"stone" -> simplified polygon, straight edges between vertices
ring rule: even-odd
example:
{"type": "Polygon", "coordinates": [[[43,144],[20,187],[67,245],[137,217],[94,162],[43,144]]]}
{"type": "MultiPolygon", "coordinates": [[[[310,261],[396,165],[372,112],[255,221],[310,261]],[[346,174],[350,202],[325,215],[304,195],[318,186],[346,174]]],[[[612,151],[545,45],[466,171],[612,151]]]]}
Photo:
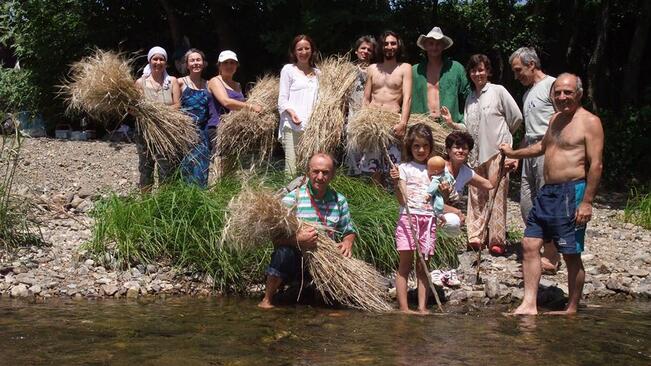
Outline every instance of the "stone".
{"type": "Polygon", "coordinates": [[[450,294],[449,299],[451,301],[461,301],[466,300],[468,296],[467,293],[471,291],[457,290],[450,294]]]}
{"type": "Polygon", "coordinates": [[[126,293],[126,297],[129,298],[137,298],[139,294],[140,290],[139,288],[128,288],[126,293]]]}
{"type": "Polygon", "coordinates": [[[467,298],[470,299],[479,299],[484,298],[486,294],[485,293],[483,290],[474,290],[472,291],[468,291],[467,294],[467,298]]]}
{"type": "Polygon", "coordinates": [[[110,279],[103,277],[98,279],[94,282],[97,284],[104,285],[104,284],[108,284],[112,281],[110,279]]]}
{"type": "Polygon", "coordinates": [[[26,285],[21,283],[11,288],[10,295],[12,297],[19,297],[23,298],[29,296],[29,291],[26,285]]]}
{"type": "Polygon", "coordinates": [[[606,288],[613,291],[622,292],[629,292],[629,289],[624,284],[621,277],[617,275],[612,275],[606,282],[606,288]]]}
{"type": "Polygon", "coordinates": [[[29,289],[30,292],[34,294],[38,294],[41,293],[42,289],[43,288],[39,285],[38,284],[31,286],[29,289]]]}
{"type": "Polygon", "coordinates": [[[118,288],[116,285],[112,284],[105,284],[107,285],[102,285],[101,288],[105,295],[110,296],[112,296],[118,292],[118,288]]]}
{"type": "Polygon", "coordinates": [[[88,259],[84,261],[84,265],[89,266],[87,267],[91,267],[95,264],[94,260],[90,259],[88,259]]]}
{"type": "Polygon", "coordinates": [[[20,283],[31,285],[35,284],[35,279],[32,274],[26,273],[21,273],[17,275],[16,275],[15,279],[20,283]]]}
{"type": "Polygon", "coordinates": [[[484,285],[484,290],[487,297],[492,299],[498,297],[500,290],[500,284],[497,278],[491,277],[493,278],[488,279],[484,285]]]}
{"type": "Polygon", "coordinates": [[[76,195],[75,195],[72,200],[71,199],[70,206],[73,208],[78,208],[81,203],[84,202],[84,199],[76,195]]]}
{"type": "Polygon", "coordinates": [[[641,268],[634,268],[636,267],[629,269],[627,271],[629,275],[641,277],[645,277],[649,275],[649,271],[647,269],[641,268]]]}
{"type": "Polygon", "coordinates": [[[541,278],[539,285],[545,287],[550,287],[555,286],[557,282],[545,278],[541,278]]]}
{"type": "Polygon", "coordinates": [[[76,208],[79,211],[83,213],[86,213],[93,209],[94,205],[92,202],[93,201],[85,200],[79,204],[76,208]]]}
{"type": "Polygon", "coordinates": [[[138,278],[142,277],[142,274],[137,268],[133,267],[135,268],[131,268],[131,276],[134,278],[138,278]]]}
{"type": "Polygon", "coordinates": [[[156,273],[158,269],[156,265],[152,264],[148,264],[146,267],[146,273],[156,273]]]}

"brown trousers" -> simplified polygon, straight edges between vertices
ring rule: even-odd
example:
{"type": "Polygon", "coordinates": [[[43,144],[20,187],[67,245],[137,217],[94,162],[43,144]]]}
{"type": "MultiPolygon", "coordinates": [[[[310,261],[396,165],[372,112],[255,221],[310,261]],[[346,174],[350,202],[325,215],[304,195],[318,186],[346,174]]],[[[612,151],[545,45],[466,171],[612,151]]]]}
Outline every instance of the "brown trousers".
{"type": "MultiPolygon", "coordinates": [[[[508,173],[501,180],[492,210],[490,221],[487,226],[487,230],[481,231],[484,226],[484,211],[488,203],[490,197],[495,194],[495,189],[486,191],[469,185],[468,202],[468,212],[466,220],[469,242],[479,242],[483,244],[491,244],[504,245],[506,242],[506,214],[507,210],[508,178],[508,173]]],[[[500,156],[498,153],[496,156],[485,162],[475,169],[475,173],[485,178],[499,174],[500,156]]]]}

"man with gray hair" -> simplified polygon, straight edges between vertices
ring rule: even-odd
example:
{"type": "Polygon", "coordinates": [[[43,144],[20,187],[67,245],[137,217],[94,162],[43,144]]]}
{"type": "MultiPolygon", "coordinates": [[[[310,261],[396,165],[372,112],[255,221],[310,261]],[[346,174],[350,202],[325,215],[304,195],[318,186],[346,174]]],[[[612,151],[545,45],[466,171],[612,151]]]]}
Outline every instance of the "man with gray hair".
{"type": "MultiPolygon", "coordinates": [[[[554,113],[554,107],[550,95],[550,90],[555,78],[545,74],[541,69],[540,60],[535,50],[529,47],[521,47],[512,54],[509,59],[514,76],[524,86],[529,88],[523,96],[523,113],[525,125],[525,135],[520,147],[530,146],[541,140],[546,132],[551,118],[554,113]]],[[[525,223],[535,200],[538,190],[545,184],[543,171],[545,159],[541,156],[522,159],[522,167],[520,201],[522,218],[525,223]]],[[[560,258],[552,242],[546,242],[543,249],[542,266],[544,271],[555,273],[560,258]]]]}
{"type": "Polygon", "coordinates": [[[557,112],[549,122],[549,128],[541,140],[522,149],[512,151],[510,144],[501,144],[500,148],[509,158],[526,158],[544,155],[544,174],[545,184],[538,193],[527,220],[523,242],[523,260],[524,294],[523,302],[513,313],[520,315],[537,314],[537,292],[541,275],[540,250],[544,241],[553,241],[566,262],[568,275],[568,304],[564,311],[554,313],[569,314],[577,313],[585,278],[585,273],[581,257],[584,247],[586,226],[592,217],[592,204],[601,178],[604,135],[600,118],[581,107],[582,87],[580,78],[573,74],[562,73],[553,84],[551,93],[557,112]]]}

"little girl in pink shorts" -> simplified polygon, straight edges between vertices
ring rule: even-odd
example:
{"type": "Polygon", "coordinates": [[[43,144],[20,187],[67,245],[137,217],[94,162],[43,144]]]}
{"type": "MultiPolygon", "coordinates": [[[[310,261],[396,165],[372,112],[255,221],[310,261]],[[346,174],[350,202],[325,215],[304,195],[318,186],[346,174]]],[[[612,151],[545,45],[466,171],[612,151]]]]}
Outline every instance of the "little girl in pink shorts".
{"type": "MultiPolygon", "coordinates": [[[[426,164],[432,152],[432,147],[434,143],[431,129],[424,124],[420,123],[410,128],[404,141],[403,161],[398,167],[391,170],[390,174],[396,185],[401,184],[402,189],[396,189],[396,196],[401,207],[395,235],[397,250],[399,254],[399,266],[396,278],[396,292],[400,309],[402,312],[412,313],[408,306],[407,299],[407,279],[412,269],[413,257],[416,246],[413,239],[405,207],[407,205],[410,211],[417,238],[420,253],[428,263],[429,256],[434,255],[436,236],[436,220],[427,191],[430,182],[426,164]],[[405,191],[405,196],[402,195],[401,191],[405,191]]],[[[428,272],[418,264],[416,271],[418,282],[418,312],[427,313],[426,303],[428,292],[428,272]]]]}

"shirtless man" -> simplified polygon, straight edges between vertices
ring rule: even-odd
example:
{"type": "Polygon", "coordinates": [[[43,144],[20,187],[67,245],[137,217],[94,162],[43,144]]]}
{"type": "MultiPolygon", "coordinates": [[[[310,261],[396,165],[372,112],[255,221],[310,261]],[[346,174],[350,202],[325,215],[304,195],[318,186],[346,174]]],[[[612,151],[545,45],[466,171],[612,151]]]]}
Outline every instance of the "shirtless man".
{"type": "Polygon", "coordinates": [[[394,127],[394,132],[399,139],[404,136],[409,118],[411,106],[412,72],[410,64],[402,62],[403,46],[402,42],[397,34],[391,31],[386,31],[381,35],[379,40],[381,51],[378,56],[380,62],[370,65],[367,70],[368,76],[364,93],[365,103],[380,109],[402,114],[400,120],[394,127]]]}
{"type": "MultiPolygon", "coordinates": [[[[393,128],[394,133],[400,140],[405,135],[411,107],[412,77],[411,65],[402,61],[403,49],[402,41],[396,33],[391,31],[386,31],[379,37],[379,45],[382,51],[377,54],[380,62],[370,65],[367,70],[367,79],[364,92],[364,104],[383,110],[400,113],[400,120],[393,128]]],[[[384,157],[378,152],[364,152],[363,160],[360,164],[360,169],[371,174],[372,181],[382,186],[382,170],[388,170],[386,165],[382,163],[384,157]]],[[[389,146],[389,155],[396,164],[400,161],[400,149],[396,146],[389,146]]]]}
{"type": "Polygon", "coordinates": [[[604,136],[600,119],[581,107],[582,87],[581,79],[574,75],[565,73],[558,76],[552,87],[551,94],[558,112],[552,116],[547,130],[542,140],[519,150],[512,150],[508,144],[500,144],[500,149],[510,158],[524,158],[544,155],[544,172],[545,184],[540,190],[528,217],[523,242],[523,266],[525,289],[523,302],[513,313],[522,315],[537,314],[537,292],[541,275],[540,251],[544,240],[553,240],[567,265],[569,298],[566,310],[556,313],[569,314],[576,313],[582,293],[585,276],[581,255],[584,248],[584,240],[586,224],[592,218],[592,205],[602,173],[602,156],[604,136]]]}
{"type": "Polygon", "coordinates": [[[462,108],[459,104],[460,97],[464,102],[470,91],[470,85],[464,67],[459,63],[447,57],[443,57],[443,52],[454,44],[450,37],[444,35],[440,27],[435,27],[426,35],[421,34],[416,43],[426,54],[428,60],[413,66],[413,84],[412,113],[429,114],[433,119],[437,119],[442,115],[451,115],[453,122],[459,123],[463,122],[462,108]]]}

